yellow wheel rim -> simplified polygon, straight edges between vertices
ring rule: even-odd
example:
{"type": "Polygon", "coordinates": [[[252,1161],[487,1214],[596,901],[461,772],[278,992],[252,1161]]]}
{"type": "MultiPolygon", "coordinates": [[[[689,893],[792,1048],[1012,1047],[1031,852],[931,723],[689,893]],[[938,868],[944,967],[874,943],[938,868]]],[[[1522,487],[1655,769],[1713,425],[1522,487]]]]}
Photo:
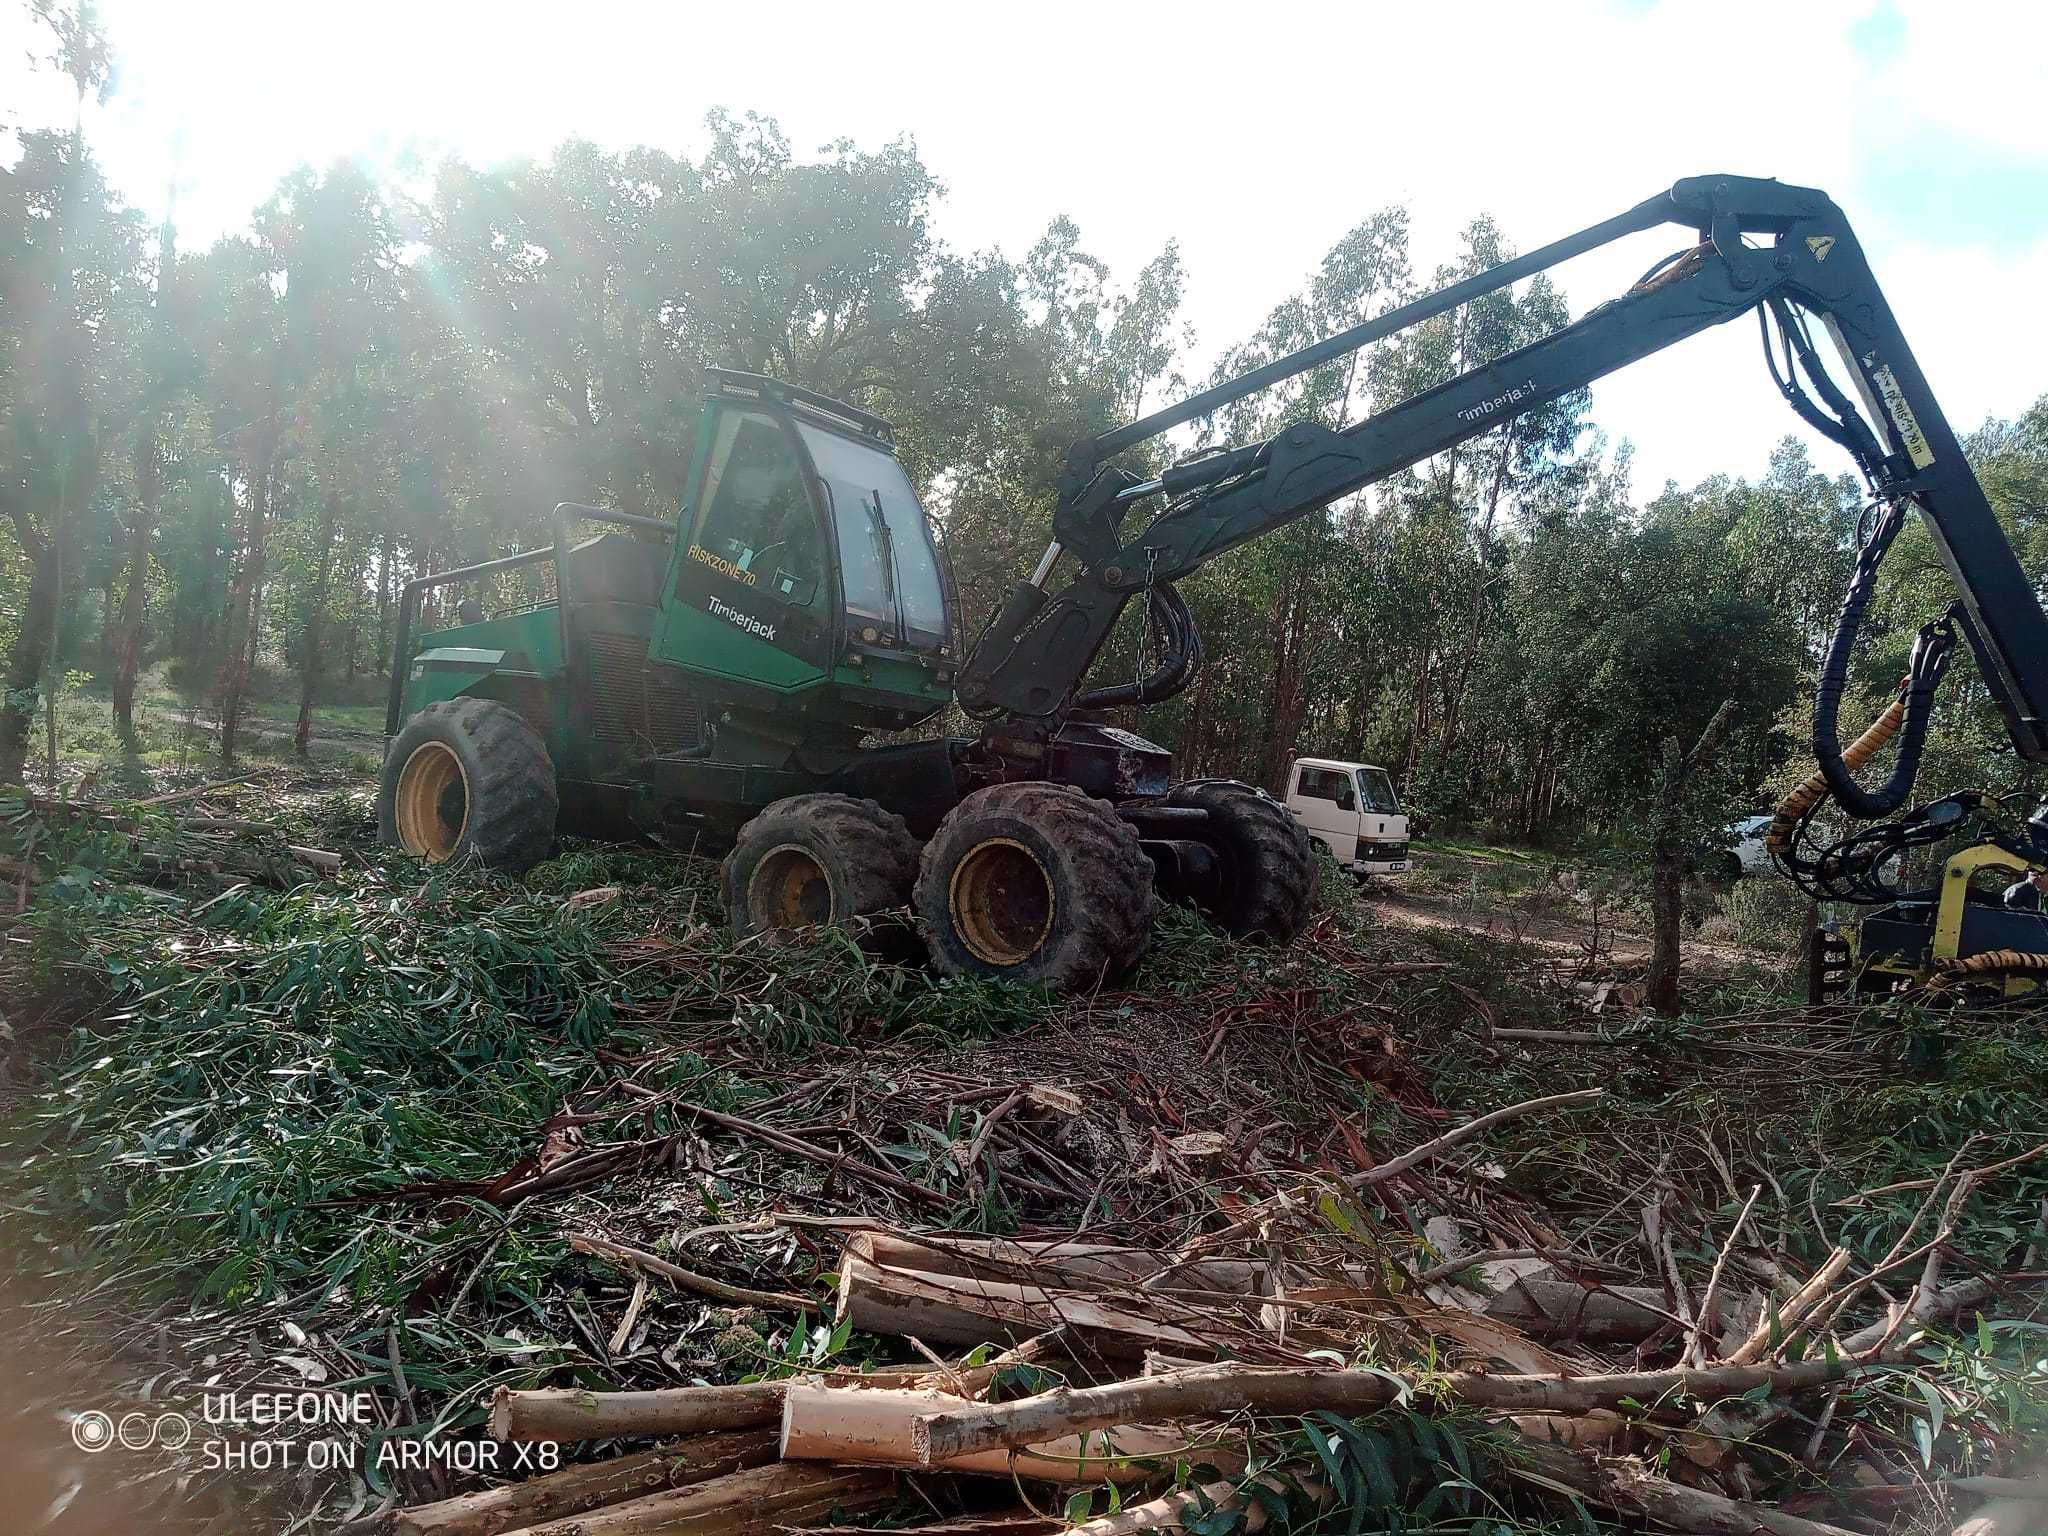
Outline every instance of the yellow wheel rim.
{"type": "Polygon", "coordinates": [[[757,862],[748,882],[748,913],[756,930],[789,929],[829,925],[836,918],[835,905],[827,872],[818,857],[808,849],[794,842],[772,848],[757,862]]]}
{"type": "Polygon", "coordinates": [[[996,966],[1015,966],[1030,958],[1051,932],[1057,901],[1049,873],[1031,850],[1013,838],[991,838],[975,846],[955,866],[949,882],[949,909],[954,928],[966,948],[982,962],[996,966]]]}
{"type": "Polygon", "coordinates": [[[394,814],[400,845],[409,853],[438,863],[451,857],[460,845],[470,814],[469,782],[458,757],[447,745],[430,741],[416,748],[401,768],[394,795],[394,814]]]}

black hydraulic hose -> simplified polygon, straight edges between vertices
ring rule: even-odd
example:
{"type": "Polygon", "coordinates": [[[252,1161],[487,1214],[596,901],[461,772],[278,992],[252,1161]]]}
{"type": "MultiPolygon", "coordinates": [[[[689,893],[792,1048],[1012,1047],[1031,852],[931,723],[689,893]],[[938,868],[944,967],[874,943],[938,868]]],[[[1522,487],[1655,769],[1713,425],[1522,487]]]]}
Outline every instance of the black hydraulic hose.
{"type": "Polygon", "coordinates": [[[1786,350],[1785,369],[1781,374],[1771,340],[1769,322],[1764,307],[1757,310],[1767,364],[1782,395],[1802,419],[1850,453],[1867,476],[1875,474],[1883,459],[1874,442],[1833,386],[1816,358],[1812,356],[1810,346],[1800,354],[1810,376],[1835,397],[1841,416],[1831,416],[1816,405],[1799,385],[1793,362],[1793,325],[1781,301],[1773,300],[1770,308],[1776,312],[1786,350]]]}
{"type": "Polygon", "coordinates": [[[1171,583],[1163,583],[1151,588],[1147,619],[1160,631],[1166,642],[1166,654],[1153,673],[1134,682],[1109,686],[1078,694],[1071,703],[1077,709],[1100,709],[1132,705],[1151,705],[1172,697],[1184,689],[1202,665],[1202,649],[1199,631],[1188,605],[1171,583]]]}
{"type": "Polygon", "coordinates": [[[1869,821],[1891,815],[1906,803],[1919,769],[1935,691],[1952,655],[1955,633],[1951,617],[1923,626],[1916,639],[1904,687],[1904,718],[1898,755],[1888,780],[1875,791],[1864,790],[1844,761],[1838,730],[1840,704],[1846,685],[1850,658],[1879,567],[1904,521],[1904,503],[1887,502],[1861,552],[1823,661],[1816,691],[1813,721],[1813,746],[1818,765],[1833,795],[1849,815],[1869,821]]]}

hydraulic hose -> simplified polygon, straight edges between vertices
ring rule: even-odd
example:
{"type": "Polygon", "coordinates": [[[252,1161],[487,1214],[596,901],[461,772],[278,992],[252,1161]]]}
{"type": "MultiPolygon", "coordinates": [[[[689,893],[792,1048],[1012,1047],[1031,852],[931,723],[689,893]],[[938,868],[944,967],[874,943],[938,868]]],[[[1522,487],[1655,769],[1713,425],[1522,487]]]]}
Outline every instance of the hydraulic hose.
{"type": "MultiPolygon", "coordinates": [[[[1781,799],[1774,809],[1773,819],[1764,837],[1765,850],[1781,859],[1790,855],[1798,827],[1828,794],[1830,786],[1826,774],[1816,771],[1781,799]]],[[[1903,698],[1895,698],[1884,711],[1842,754],[1843,766],[1851,772],[1856,771],[1896,735],[1904,716],[1903,698]]]]}
{"type": "Polygon", "coordinates": [[[1072,708],[1101,709],[1131,705],[1151,705],[1172,697],[1186,688],[1203,661],[1199,631],[1188,605],[1171,583],[1161,583],[1149,589],[1148,620],[1163,637],[1166,650],[1158,667],[1149,675],[1130,683],[1113,685],[1081,693],[1072,700],[1072,708]]]}
{"type": "Polygon", "coordinates": [[[1875,791],[1864,789],[1857,781],[1838,734],[1839,709],[1846,686],[1850,657],[1873,589],[1878,568],[1904,522],[1904,502],[1886,502],[1862,549],[1823,661],[1816,691],[1813,721],[1813,751],[1828,788],[1850,816],[1868,821],[1888,816],[1906,804],[1919,770],[1935,690],[1952,656],[1955,634],[1951,617],[1923,626],[1917,636],[1899,703],[1902,734],[1898,757],[1886,782],[1875,791]]]}

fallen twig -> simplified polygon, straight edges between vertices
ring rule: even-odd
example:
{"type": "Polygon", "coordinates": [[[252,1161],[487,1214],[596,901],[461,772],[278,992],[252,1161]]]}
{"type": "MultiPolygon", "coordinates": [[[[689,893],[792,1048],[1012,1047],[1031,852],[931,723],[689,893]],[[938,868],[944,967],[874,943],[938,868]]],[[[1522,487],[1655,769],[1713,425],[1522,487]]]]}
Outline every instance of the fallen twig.
{"type": "Polygon", "coordinates": [[[571,1249],[627,1268],[641,1270],[666,1278],[691,1291],[733,1304],[799,1312],[821,1310],[817,1303],[792,1293],[760,1291],[733,1285],[695,1272],[654,1255],[605,1238],[575,1233],[568,1238],[571,1249]]]}

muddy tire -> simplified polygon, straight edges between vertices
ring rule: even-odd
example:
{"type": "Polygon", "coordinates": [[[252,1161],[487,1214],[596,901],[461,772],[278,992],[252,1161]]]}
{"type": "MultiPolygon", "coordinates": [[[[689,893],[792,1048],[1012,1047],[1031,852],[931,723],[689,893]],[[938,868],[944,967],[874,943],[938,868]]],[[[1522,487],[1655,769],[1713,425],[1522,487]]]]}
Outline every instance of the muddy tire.
{"type": "Polygon", "coordinates": [[[903,820],[872,801],[835,793],[810,793],[774,801],[746,823],[721,867],[722,892],[728,921],[740,934],[844,924],[908,905],[919,849],[903,820]]]}
{"type": "Polygon", "coordinates": [[[970,794],[943,820],[920,860],[913,903],[934,964],[943,973],[1041,982],[1063,993],[1080,992],[1119,982],[1135,968],[1148,945],[1155,906],[1152,866],[1135,831],[1107,804],[1069,786],[1034,782],[991,786],[970,794]]]}
{"type": "Polygon", "coordinates": [[[544,742],[518,712],[493,700],[460,698],[429,705],[411,717],[388,745],[378,797],[382,841],[433,863],[471,856],[493,868],[518,876],[549,855],[554,841],[558,799],[555,772],[544,742]]]}
{"type": "Polygon", "coordinates": [[[1223,867],[1218,899],[1201,910],[1233,936],[1284,945],[1292,943],[1309,920],[1315,876],[1314,854],[1308,833],[1286,808],[1256,788],[1236,781],[1212,780],[1185,783],[1170,790],[1163,803],[1173,807],[1199,807],[1210,814],[1200,837],[1215,851],[1223,867]]]}

